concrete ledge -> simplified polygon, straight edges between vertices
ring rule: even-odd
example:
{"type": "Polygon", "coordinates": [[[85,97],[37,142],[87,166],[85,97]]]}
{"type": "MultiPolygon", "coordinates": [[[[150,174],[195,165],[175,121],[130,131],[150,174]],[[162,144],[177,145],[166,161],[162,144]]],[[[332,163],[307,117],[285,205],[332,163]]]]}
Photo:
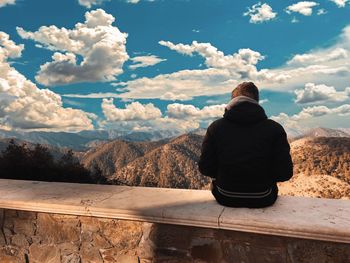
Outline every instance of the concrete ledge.
{"type": "Polygon", "coordinates": [[[71,215],[78,215],[109,218],[151,222],[231,230],[281,236],[346,243],[350,243],[350,202],[345,200],[319,199],[295,197],[280,197],[273,207],[263,209],[225,208],[217,204],[209,191],[173,189],[96,185],[26,181],[0,179],[0,208],[71,215]]]}

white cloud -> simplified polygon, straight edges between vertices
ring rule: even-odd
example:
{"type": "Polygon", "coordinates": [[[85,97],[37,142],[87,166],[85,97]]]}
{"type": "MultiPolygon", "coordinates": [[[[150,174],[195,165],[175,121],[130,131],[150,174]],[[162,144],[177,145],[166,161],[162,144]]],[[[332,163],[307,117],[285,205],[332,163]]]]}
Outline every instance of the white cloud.
{"type": "MultiPolygon", "coordinates": [[[[122,94],[117,93],[107,92],[99,92],[99,93],[79,94],[65,94],[61,95],[64,97],[71,98],[84,98],[89,99],[108,98],[118,98],[122,97],[123,100],[126,101],[129,99],[120,95],[122,94]]],[[[184,101],[192,99],[193,98],[184,94],[175,94],[171,92],[168,92],[159,97],[163,100],[168,100],[172,101],[177,100],[184,101]]],[[[122,89],[117,89],[117,91],[124,91],[123,87],[122,89]]]]}
{"type": "MultiPolygon", "coordinates": [[[[142,1],[140,0],[125,0],[127,4],[128,3],[133,4],[137,4],[142,1]]],[[[154,2],[157,0],[145,0],[143,1],[150,2],[154,2]]]]}
{"type": "Polygon", "coordinates": [[[148,78],[144,77],[129,81],[123,90],[124,92],[119,95],[120,98],[146,99],[159,98],[165,100],[189,100],[196,96],[221,94],[226,93],[231,89],[233,85],[238,84],[237,82],[232,83],[228,81],[230,75],[227,70],[209,69],[204,70],[185,70],[176,72],[169,74],[161,74],[153,78],[148,78]]]}
{"type": "Polygon", "coordinates": [[[126,105],[125,109],[117,108],[114,104],[112,99],[103,99],[102,105],[102,109],[105,116],[108,121],[122,121],[143,120],[147,120],[156,119],[161,117],[161,111],[151,103],[144,105],[138,102],[133,102],[130,104],[126,105]]]}
{"type": "Polygon", "coordinates": [[[153,78],[140,78],[126,82],[122,94],[119,96],[124,99],[129,98],[137,99],[144,98],[151,98],[187,100],[195,96],[211,95],[227,93],[231,91],[240,81],[249,79],[258,80],[270,80],[279,83],[284,80],[284,75],[272,73],[265,69],[258,71],[256,67],[257,63],[265,57],[258,52],[248,49],[240,49],[238,52],[228,56],[209,43],[200,43],[193,41],[191,45],[183,44],[174,44],[168,41],[161,41],[158,43],[182,54],[192,56],[197,53],[205,59],[205,64],[207,68],[194,70],[183,70],[168,74],[161,74],[153,78]]]}
{"type": "Polygon", "coordinates": [[[101,106],[105,117],[105,120],[99,122],[100,127],[107,128],[117,128],[121,130],[154,131],[167,130],[176,133],[183,133],[198,128],[203,124],[207,125],[212,120],[223,116],[224,110],[226,104],[206,106],[201,109],[198,108],[193,105],[186,105],[177,103],[169,104],[164,116],[161,111],[151,103],[147,104],[142,104],[138,102],[133,102],[127,105],[122,109],[116,107],[113,103],[113,99],[104,99],[101,106]]]}
{"type": "Polygon", "coordinates": [[[0,31],[0,124],[1,128],[13,129],[36,130],[67,131],[76,131],[88,129],[92,129],[93,127],[91,120],[94,116],[93,114],[83,112],[83,111],[70,108],[64,108],[61,97],[57,94],[47,89],[39,89],[35,84],[28,80],[14,68],[10,64],[8,59],[20,57],[24,46],[22,45],[17,45],[9,39],[9,35],[0,31]]]}
{"type": "Polygon", "coordinates": [[[90,8],[94,5],[99,5],[106,1],[110,1],[108,0],[78,0],[79,4],[86,7],[86,8],[90,8]]]}
{"type": "Polygon", "coordinates": [[[106,119],[98,123],[100,127],[109,129],[113,128],[114,129],[131,131],[170,131],[176,134],[187,132],[199,127],[199,120],[190,120],[173,118],[168,116],[163,116],[160,110],[152,104],[142,104],[138,102],[133,102],[125,106],[125,109],[117,108],[113,103],[113,99],[103,99],[102,108],[104,115],[106,119]]]}
{"type": "Polygon", "coordinates": [[[285,80],[281,83],[274,83],[271,81],[263,81],[256,83],[268,89],[289,90],[302,86],[309,82],[316,83],[321,83],[330,86],[334,86],[341,90],[349,86],[350,72],[350,25],[345,27],[334,44],[325,48],[320,48],[312,50],[303,54],[298,54],[292,57],[284,66],[274,69],[269,70],[269,72],[278,75],[285,75],[285,80]]]}
{"type": "Polygon", "coordinates": [[[344,48],[341,47],[337,47],[333,49],[331,48],[327,53],[322,50],[318,52],[313,52],[305,54],[297,55],[295,55],[292,59],[287,62],[288,65],[297,65],[295,66],[310,65],[319,64],[350,58],[350,51],[344,48]]]}
{"type": "Polygon", "coordinates": [[[16,58],[21,57],[22,52],[24,49],[24,44],[16,45],[16,43],[10,39],[8,34],[5,33],[0,31],[0,62],[3,63],[7,62],[7,59],[10,58],[16,58]]]}
{"type": "Polygon", "coordinates": [[[277,13],[275,12],[273,12],[272,8],[268,4],[259,2],[260,3],[255,4],[250,8],[249,8],[247,12],[242,15],[246,16],[250,16],[250,23],[260,23],[274,19],[277,15],[277,13]]]}
{"type": "Polygon", "coordinates": [[[306,83],[304,89],[301,89],[295,90],[296,98],[295,102],[301,104],[306,103],[310,103],[337,101],[343,101],[349,98],[350,90],[350,88],[348,88],[343,91],[337,91],[334,87],[325,85],[323,84],[317,85],[313,83],[306,83]]]}
{"type": "Polygon", "coordinates": [[[204,60],[203,69],[183,70],[167,74],[160,74],[152,78],[142,77],[125,82],[113,83],[114,86],[124,86],[117,91],[122,93],[116,96],[124,100],[131,99],[151,99],[174,100],[189,100],[194,97],[227,94],[239,83],[247,80],[254,81],[259,88],[282,91],[294,91],[296,87],[301,87],[308,83],[321,83],[328,86],[333,86],[340,90],[344,90],[348,85],[350,77],[350,26],[346,26],[335,43],[327,48],[321,48],[312,50],[303,54],[296,54],[282,66],[274,69],[257,69],[257,64],[265,57],[258,52],[247,48],[239,50],[232,54],[225,54],[209,43],[199,43],[194,41],[190,44],[177,44],[167,41],[160,41],[160,44],[181,54],[189,56],[200,55],[204,60]]]}
{"type": "Polygon", "coordinates": [[[327,11],[324,9],[322,8],[317,10],[317,15],[322,15],[327,14],[327,11]]]}
{"type": "Polygon", "coordinates": [[[348,0],[329,0],[335,3],[339,8],[344,7],[345,7],[345,5],[350,1],[348,0]]]}
{"type": "Polygon", "coordinates": [[[206,106],[201,109],[198,108],[193,105],[188,105],[176,103],[172,104],[167,105],[167,115],[172,118],[181,119],[188,119],[186,118],[195,119],[211,119],[221,117],[223,116],[224,111],[226,104],[216,105],[206,106]]]}
{"type": "Polygon", "coordinates": [[[159,97],[161,98],[159,99],[166,100],[170,100],[172,101],[177,100],[184,101],[189,100],[193,97],[191,97],[185,94],[175,94],[171,92],[167,92],[159,97]]]}
{"type": "Polygon", "coordinates": [[[129,68],[133,70],[138,68],[141,67],[146,67],[155,65],[161,62],[166,61],[166,59],[163,59],[158,57],[154,55],[149,55],[147,56],[139,56],[131,58],[130,60],[134,62],[134,64],[129,66],[129,68]]]}
{"type": "Polygon", "coordinates": [[[123,72],[122,68],[125,61],[129,59],[126,49],[126,42],[127,34],[121,33],[117,27],[112,26],[115,18],[101,9],[85,12],[85,22],[76,24],[74,29],[58,28],[55,26],[41,26],[37,32],[29,32],[19,27],[16,29],[20,36],[25,39],[31,39],[38,42],[46,48],[50,50],[60,51],[53,54],[52,61],[41,65],[40,70],[36,76],[36,80],[43,85],[50,86],[82,82],[111,81],[116,79],[116,76],[123,72]],[[82,62],[77,64],[77,56],[82,56],[82,62]]]}
{"type": "Polygon", "coordinates": [[[155,132],[166,131],[170,137],[189,132],[190,131],[199,128],[200,126],[199,122],[191,120],[183,120],[179,119],[169,118],[167,116],[161,117],[157,119],[141,121],[113,121],[115,122],[109,121],[100,121],[99,126],[104,129],[116,129],[120,131],[157,131],[155,132]]]}
{"type": "Polygon", "coordinates": [[[265,58],[258,52],[254,51],[250,49],[239,49],[238,53],[231,55],[224,55],[224,53],[213,46],[209,43],[198,43],[197,41],[193,41],[191,45],[181,44],[174,44],[169,41],[160,41],[159,44],[167,47],[172,50],[176,51],[182,54],[191,56],[195,53],[197,53],[204,58],[206,65],[210,67],[221,68],[227,68],[232,70],[238,67],[237,71],[246,70],[257,64],[259,61],[265,58]]]}
{"type": "Polygon", "coordinates": [[[64,97],[71,98],[85,98],[90,99],[107,98],[118,98],[120,97],[119,94],[110,92],[105,92],[107,93],[99,92],[101,93],[97,93],[81,94],[65,94],[61,95],[64,97]]]}
{"type": "Polygon", "coordinates": [[[8,5],[14,5],[16,2],[16,0],[0,0],[0,8],[5,6],[8,5]]]}
{"type": "Polygon", "coordinates": [[[299,129],[302,127],[307,127],[315,122],[317,126],[320,126],[320,121],[316,120],[322,117],[325,118],[330,117],[333,121],[337,118],[348,118],[350,115],[350,104],[344,104],[337,107],[331,108],[322,105],[320,106],[315,106],[304,108],[298,113],[290,116],[284,113],[281,113],[277,116],[272,116],[271,118],[278,122],[282,124],[287,128],[295,128],[299,129]]]}
{"type": "Polygon", "coordinates": [[[309,16],[312,15],[313,10],[312,8],[319,5],[317,2],[309,1],[301,1],[297,3],[289,6],[286,8],[286,12],[290,14],[292,12],[300,13],[301,14],[305,16],[309,16]]]}

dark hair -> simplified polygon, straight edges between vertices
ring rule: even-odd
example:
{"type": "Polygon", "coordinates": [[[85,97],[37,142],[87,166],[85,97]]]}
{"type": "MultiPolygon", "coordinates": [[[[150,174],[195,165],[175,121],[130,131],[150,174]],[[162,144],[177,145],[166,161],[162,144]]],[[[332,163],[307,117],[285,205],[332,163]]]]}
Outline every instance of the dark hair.
{"type": "Polygon", "coordinates": [[[253,82],[242,82],[233,90],[231,94],[231,98],[234,98],[240,96],[246,96],[251,98],[257,101],[259,101],[259,91],[258,89],[253,82]]]}

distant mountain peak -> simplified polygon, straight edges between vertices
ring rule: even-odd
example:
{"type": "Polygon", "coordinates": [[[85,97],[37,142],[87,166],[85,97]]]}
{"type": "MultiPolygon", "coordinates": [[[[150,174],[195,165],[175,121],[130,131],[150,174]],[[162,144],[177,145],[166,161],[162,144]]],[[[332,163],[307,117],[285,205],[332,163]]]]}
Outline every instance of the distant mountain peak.
{"type": "Polygon", "coordinates": [[[333,129],[329,128],[317,127],[319,128],[315,128],[308,130],[305,134],[304,132],[304,136],[313,137],[350,137],[350,135],[347,133],[343,131],[338,129],[333,129]]]}

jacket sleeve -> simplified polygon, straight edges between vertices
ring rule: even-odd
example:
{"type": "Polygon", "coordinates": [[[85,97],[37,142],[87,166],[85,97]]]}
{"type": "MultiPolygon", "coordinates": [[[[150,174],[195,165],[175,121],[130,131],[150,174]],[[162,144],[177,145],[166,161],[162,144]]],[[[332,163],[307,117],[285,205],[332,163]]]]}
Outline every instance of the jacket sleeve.
{"type": "Polygon", "coordinates": [[[203,140],[200,158],[198,164],[199,171],[204,175],[212,178],[216,178],[217,170],[217,161],[216,148],[213,136],[210,125],[207,130],[206,134],[203,140]]]}
{"type": "Polygon", "coordinates": [[[289,180],[293,175],[293,165],[290,153],[290,147],[289,143],[287,139],[287,135],[282,126],[279,125],[278,133],[274,139],[273,149],[272,150],[272,168],[274,176],[277,182],[281,182],[289,180]]]}

